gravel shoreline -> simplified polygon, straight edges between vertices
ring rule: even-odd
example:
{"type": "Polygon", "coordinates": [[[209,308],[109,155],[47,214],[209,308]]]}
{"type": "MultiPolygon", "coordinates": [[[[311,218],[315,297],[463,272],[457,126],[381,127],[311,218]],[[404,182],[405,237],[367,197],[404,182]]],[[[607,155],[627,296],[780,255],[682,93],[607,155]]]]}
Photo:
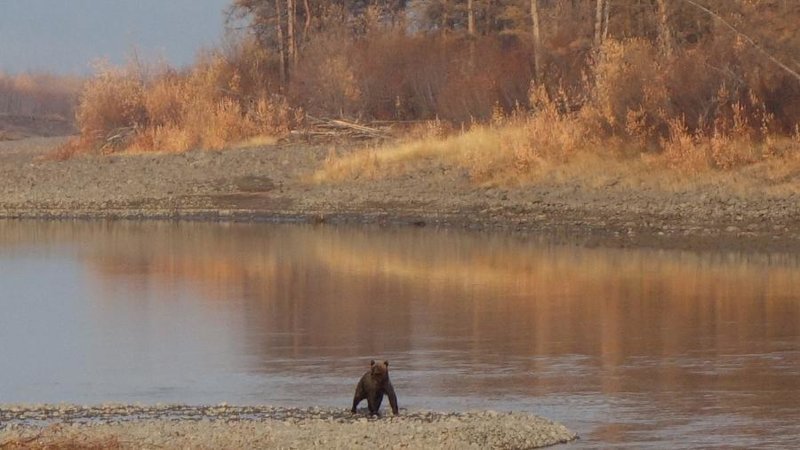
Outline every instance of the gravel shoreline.
{"type": "Polygon", "coordinates": [[[780,193],[765,190],[739,194],[713,182],[677,190],[661,189],[645,186],[635,189],[612,182],[602,186],[588,186],[578,178],[507,188],[476,186],[461,169],[441,166],[420,168],[388,179],[348,181],[334,185],[318,185],[304,181],[327,157],[332,145],[286,144],[256,148],[216,151],[193,151],[180,154],[150,154],[77,157],[63,162],[42,159],[64,138],[36,138],[0,143],[0,219],[128,219],[296,222],[431,226],[507,232],[543,236],[554,242],[589,246],[662,248],[669,249],[782,252],[800,253],[800,194],[788,189],[780,193]]]}
{"type": "Polygon", "coordinates": [[[0,448],[56,448],[70,446],[77,448],[361,448],[539,448],[573,441],[578,437],[564,426],[540,417],[522,413],[502,413],[491,411],[456,413],[401,411],[400,416],[385,415],[379,418],[370,418],[363,414],[351,414],[347,409],[311,408],[288,408],[257,406],[233,406],[223,404],[214,406],[162,405],[154,406],[122,405],[83,406],[71,405],[46,405],[40,406],[10,405],[0,407],[0,448]]]}

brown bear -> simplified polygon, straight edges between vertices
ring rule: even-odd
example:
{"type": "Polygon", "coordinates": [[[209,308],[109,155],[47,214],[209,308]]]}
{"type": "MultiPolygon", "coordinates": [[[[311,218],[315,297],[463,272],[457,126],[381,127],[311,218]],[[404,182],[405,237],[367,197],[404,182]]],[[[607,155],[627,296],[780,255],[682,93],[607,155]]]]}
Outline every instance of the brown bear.
{"type": "Polygon", "coordinates": [[[363,399],[367,399],[370,415],[376,415],[380,416],[379,409],[383,400],[384,394],[388,395],[392,411],[395,416],[399,414],[397,399],[394,389],[389,378],[388,367],[388,360],[381,363],[377,363],[372,359],[370,370],[363,375],[358,384],[356,389],[351,412],[356,413],[357,406],[363,399]]]}

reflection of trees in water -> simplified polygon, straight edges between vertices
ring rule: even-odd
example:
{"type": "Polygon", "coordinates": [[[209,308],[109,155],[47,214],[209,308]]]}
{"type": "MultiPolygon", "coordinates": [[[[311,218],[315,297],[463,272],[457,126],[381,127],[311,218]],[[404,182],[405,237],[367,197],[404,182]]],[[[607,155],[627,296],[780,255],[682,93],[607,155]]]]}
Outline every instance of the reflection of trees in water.
{"type": "MultiPolygon", "coordinates": [[[[118,275],[134,275],[143,282],[189,282],[203,287],[198,292],[223,307],[241,308],[248,344],[268,362],[262,369],[280,371],[302,359],[336,370],[338,358],[358,358],[391,354],[406,358],[406,366],[452,374],[436,378],[435,385],[446,391],[491,392],[509,387],[520,392],[550,392],[586,388],[611,393],[652,391],[675,403],[678,391],[700,392],[717,389],[748,391],[756,380],[776,406],[799,400],[795,387],[797,355],[800,332],[800,273],[797,258],[753,255],[700,255],[679,252],[606,250],[548,246],[507,237],[424,230],[364,230],[324,227],[193,224],[38,224],[25,226],[3,223],[2,233],[19,241],[87,243],[81,252],[100,289],[113,285],[118,275]],[[782,361],[764,355],[775,352],[794,361],[782,361]],[[453,376],[466,381],[454,384],[453,376]]],[[[762,399],[729,396],[718,400],[736,408],[762,399]]],[[[687,409],[701,408],[708,398],[681,406],[687,409]]]]}

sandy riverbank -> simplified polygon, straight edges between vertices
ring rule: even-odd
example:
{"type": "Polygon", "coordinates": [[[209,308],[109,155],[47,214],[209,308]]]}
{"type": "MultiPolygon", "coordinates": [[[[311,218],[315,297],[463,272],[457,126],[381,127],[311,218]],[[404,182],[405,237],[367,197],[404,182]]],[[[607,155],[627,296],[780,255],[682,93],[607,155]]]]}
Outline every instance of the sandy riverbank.
{"type": "Polygon", "coordinates": [[[477,186],[458,168],[437,165],[380,180],[355,180],[334,184],[310,184],[307,177],[322,164],[334,144],[316,145],[295,143],[224,151],[195,151],[179,154],[150,154],[77,157],[61,163],[40,158],[60,142],[59,138],[38,138],[0,143],[0,218],[92,218],[299,221],[339,223],[413,224],[419,226],[439,226],[543,234],[557,241],[588,245],[697,249],[800,252],[800,195],[792,192],[735,192],[713,182],[663,190],[649,185],[634,189],[624,183],[589,186],[577,178],[506,188],[477,186]]]}
{"type": "Polygon", "coordinates": [[[361,413],[355,415],[344,409],[307,408],[241,407],[224,405],[195,407],[180,405],[146,407],[129,405],[86,407],[69,405],[53,406],[10,406],[0,407],[0,448],[335,448],[535,448],[573,441],[577,436],[561,425],[530,414],[492,412],[450,413],[402,411],[399,417],[369,418],[361,413]]]}

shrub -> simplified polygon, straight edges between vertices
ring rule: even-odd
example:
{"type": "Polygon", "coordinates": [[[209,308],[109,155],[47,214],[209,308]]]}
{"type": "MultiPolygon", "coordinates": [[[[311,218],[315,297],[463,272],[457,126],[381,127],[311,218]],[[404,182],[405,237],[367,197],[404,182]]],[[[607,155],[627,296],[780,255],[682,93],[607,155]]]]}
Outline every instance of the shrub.
{"type": "Polygon", "coordinates": [[[103,65],[98,68],[96,76],[88,81],[80,97],[76,118],[83,144],[92,147],[101,145],[118,130],[122,128],[129,128],[134,129],[146,124],[147,120],[147,112],[144,102],[144,85],[143,74],[139,68],[132,66],[125,68],[114,68],[107,65],[103,65]]]}
{"type": "Polygon", "coordinates": [[[251,60],[257,46],[239,44],[230,47],[225,51],[211,51],[202,53],[193,67],[185,71],[179,71],[164,65],[146,67],[140,64],[131,64],[122,68],[114,68],[104,65],[87,84],[80,98],[77,115],[81,139],[61,150],[62,155],[76,153],[72,147],[106,151],[125,149],[133,151],[184,151],[194,148],[220,149],[232,143],[260,135],[272,135],[284,133],[301,119],[301,113],[290,107],[283,97],[269,92],[270,83],[268,74],[260,74],[258,68],[263,62],[257,54],[251,60]]]}

